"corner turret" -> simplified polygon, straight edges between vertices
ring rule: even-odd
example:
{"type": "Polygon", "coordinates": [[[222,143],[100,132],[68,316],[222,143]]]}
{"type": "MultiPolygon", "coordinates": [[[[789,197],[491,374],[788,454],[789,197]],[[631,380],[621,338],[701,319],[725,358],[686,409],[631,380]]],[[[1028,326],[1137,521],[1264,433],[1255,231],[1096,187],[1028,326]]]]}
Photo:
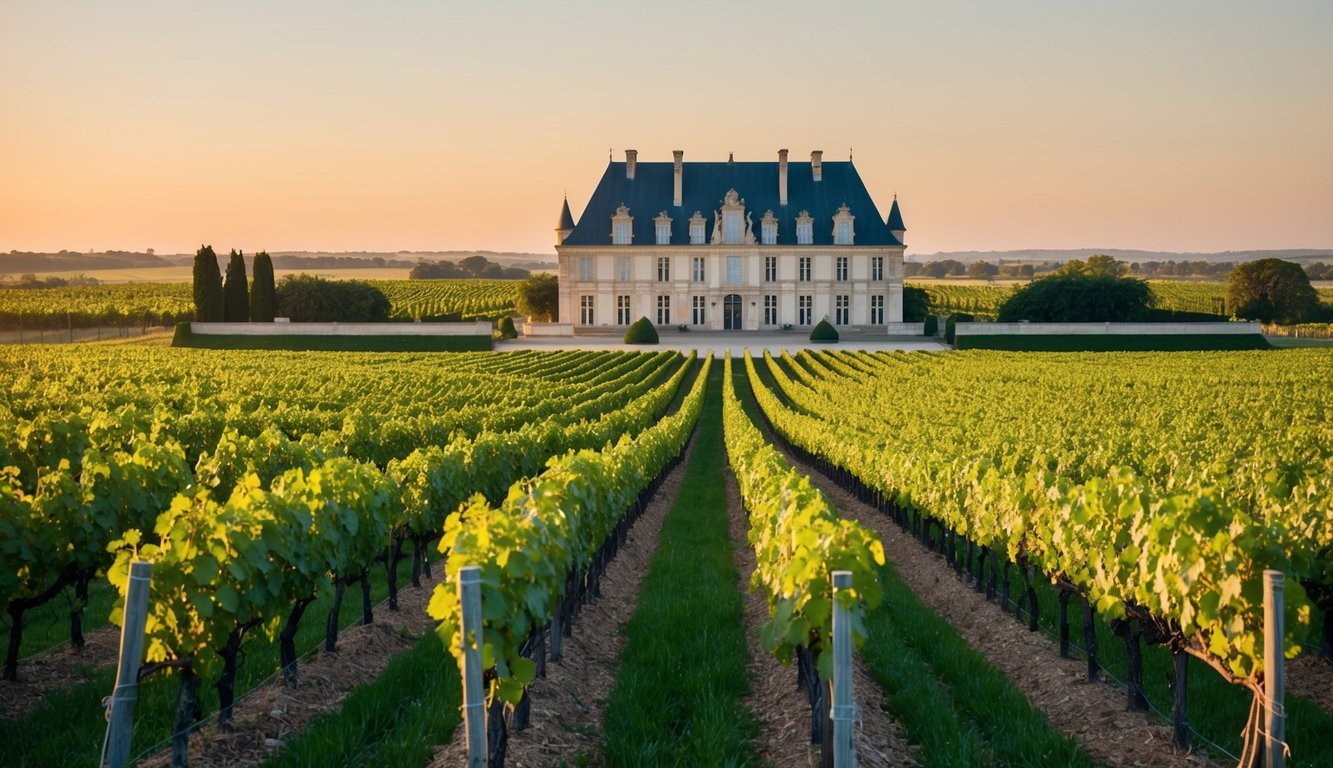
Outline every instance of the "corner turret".
{"type": "Polygon", "coordinates": [[[901,214],[896,193],[886,222],[887,227],[893,235],[900,243],[905,244],[904,236],[906,228],[901,214]]]}
{"type": "Polygon", "coordinates": [[[572,232],[575,227],[575,223],[572,216],[566,197],[563,203],[558,224],[556,228],[557,235],[556,246],[562,245],[564,241],[572,232]]]}

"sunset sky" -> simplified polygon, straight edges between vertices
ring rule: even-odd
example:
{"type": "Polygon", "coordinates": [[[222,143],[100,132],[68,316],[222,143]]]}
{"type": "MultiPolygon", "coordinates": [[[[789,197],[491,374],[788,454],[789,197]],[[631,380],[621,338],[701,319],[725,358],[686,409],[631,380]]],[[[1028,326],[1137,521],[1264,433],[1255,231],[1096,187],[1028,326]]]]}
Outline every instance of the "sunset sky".
{"type": "Polygon", "coordinates": [[[0,7],[0,250],[193,250],[202,242],[246,250],[509,250],[549,253],[563,192],[577,217],[605,167],[608,149],[637,148],[640,161],[669,161],[675,148],[689,160],[772,160],[783,146],[799,161],[821,148],[828,160],[845,160],[850,146],[868,188],[885,209],[896,191],[906,216],[908,252],[1093,247],[1188,251],[1333,246],[1333,2],[1213,2],[739,3],[510,3],[290,1],[225,3],[43,0],[0,7]]]}

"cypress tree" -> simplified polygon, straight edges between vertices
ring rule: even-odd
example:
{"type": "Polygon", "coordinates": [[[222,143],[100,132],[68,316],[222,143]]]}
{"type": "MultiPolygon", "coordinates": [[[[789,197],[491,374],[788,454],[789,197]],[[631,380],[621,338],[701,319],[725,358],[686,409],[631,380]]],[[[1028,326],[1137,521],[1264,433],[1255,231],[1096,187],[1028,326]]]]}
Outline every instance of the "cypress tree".
{"type": "Polygon", "coordinates": [[[272,322],[276,314],[274,272],[271,258],[266,251],[261,251],[255,255],[253,265],[253,283],[251,295],[251,322],[272,322]]]}
{"type": "Polygon", "coordinates": [[[211,245],[205,245],[197,251],[193,267],[193,297],[195,308],[195,320],[199,322],[221,322],[224,317],[224,308],[222,279],[216,256],[211,245]]]}
{"type": "Polygon", "coordinates": [[[250,318],[250,307],[246,271],[242,253],[232,248],[226,274],[226,279],[224,287],[224,317],[226,322],[248,322],[250,318]]]}

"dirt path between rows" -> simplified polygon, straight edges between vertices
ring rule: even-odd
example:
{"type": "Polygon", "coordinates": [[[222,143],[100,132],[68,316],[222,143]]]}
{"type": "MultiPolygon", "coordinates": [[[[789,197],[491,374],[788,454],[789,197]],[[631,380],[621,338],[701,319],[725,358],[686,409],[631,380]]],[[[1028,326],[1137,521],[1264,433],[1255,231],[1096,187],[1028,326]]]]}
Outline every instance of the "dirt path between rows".
{"type": "Polygon", "coordinates": [[[76,649],[69,645],[48,654],[20,661],[18,669],[18,681],[0,681],[0,719],[17,720],[25,718],[44,700],[53,693],[68,690],[89,681],[99,669],[113,666],[118,658],[120,634],[119,627],[109,623],[85,633],[85,648],[76,649]]]}
{"type": "MultiPolygon", "coordinates": [[[[443,575],[443,563],[435,563],[429,578],[422,573],[420,589],[408,585],[399,589],[399,611],[389,611],[386,604],[377,607],[372,625],[355,625],[339,631],[337,652],[319,652],[315,657],[298,662],[298,684],[295,690],[286,690],[279,677],[270,680],[235,702],[233,730],[223,734],[216,729],[216,718],[191,736],[189,762],[191,768],[237,768],[257,765],[280,748],[283,741],[301,732],[314,717],[339,708],[346,697],[358,687],[377,679],[395,655],[411,648],[417,640],[435,627],[426,610],[435,585],[443,575]]],[[[170,765],[169,743],[138,764],[149,768],[170,765]]],[[[360,600],[350,600],[343,610],[360,610],[360,600]]]]}
{"type": "MultiPolygon", "coordinates": [[[[681,461],[672,469],[630,531],[614,560],[608,565],[600,581],[600,598],[585,606],[574,621],[571,636],[563,641],[561,661],[546,663],[546,677],[537,680],[527,689],[531,700],[530,724],[526,729],[508,734],[505,766],[512,768],[546,768],[563,764],[605,766],[600,750],[604,705],[614,686],[625,641],[623,629],[637,608],[640,589],[658,545],[662,525],[675,500],[689,462],[693,457],[695,442],[692,438],[681,461]]],[[[451,768],[466,764],[466,742],[461,723],[448,744],[438,747],[431,765],[438,768],[451,768]]]]}
{"type": "MultiPolygon", "coordinates": [[[[740,588],[746,591],[744,610],[750,659],[751,690],[744,702],[762,726],[757,745],[759,756],[774,768],[814,767],[820,765],[820,748],[809,741],[810,707],[804,692],[797,687],[795,666],[783,667],[759,642],[759,629],[769,618],[767,603],[760,593],[749,591],[750,578],[756,567],[756,556],[747,539],[748,518],[735,476],[729,469],[725,472],[730,531],[734,544],[734,561],[740,577],[740,588]]],[[[857,725],[854,743],[859,765],[871,768],[891,768],[916,765],[901,726],[891,720],[884,709],[882,691],[865,670],[858,656],[854,656],[853,686],[857,707],[857,725]]]]}
{"type": "Polygon", "coordinates": [[[975,650],[1002,671],[1055,728],[1072,735],[1097,763],[1108,766],[1138,766],[1144,768],[1174,768],[1218,765],[1200,754],[1180,750],[1174,745],[1172,729],[1146,714],[1126,712],[1126,692],[1106,682],[1087,683],[1085,660],[1059,658],[1057,645],[1041,632],[1030,632],[998,605],[964,584],[941,558],[907,535],[885,515],[846,492],[813,467],[800,463],[788,454],[788,460],[807,474],[844,515],[879,533],[885,545],[886,556],[900,576],[926,605],[948,621],[975,650]]]}

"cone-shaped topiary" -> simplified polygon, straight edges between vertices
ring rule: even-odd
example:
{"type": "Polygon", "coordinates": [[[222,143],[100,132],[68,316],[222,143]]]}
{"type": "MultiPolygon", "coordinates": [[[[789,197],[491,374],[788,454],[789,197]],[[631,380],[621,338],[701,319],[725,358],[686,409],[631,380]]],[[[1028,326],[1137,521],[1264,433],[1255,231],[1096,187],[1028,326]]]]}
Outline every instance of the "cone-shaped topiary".
{"type": "Polygon", "coordinates": [[[660,341],[655,327],[646,317],[642,317],[630,326],[624,336],[624,342],[628,344],[656,344],[660,341]]]}
{"type": "Polygon", "coordinates": [[[832,324],[825,319],[820,321],[812,330],[808,339],[813,342],[821,342],[834,343],[839,340],[839,334],[832,324]]]}
{"type": "Polygon", "coordinates": [[[266,251],[261,251],[255,255],[253,263],[253,285],[250,299],[251,322],[270,322],[274,320],[276,304],[274,271],[271,258],[266,251]]]}
{"type": "Polygon", "coordinates": [[[223,291],[224,297],[224,322],[250,322],[250,304],[245,265],[242,253],[233,249],[230,253],[230,258],[227,268],[223,291]]]}
{"type": "Polygon", "coordinates": [[[499,338],[504,339],[515,339],[518,335],[512,317],[507,316],[500,319],[498,326],[499,338]]]}

